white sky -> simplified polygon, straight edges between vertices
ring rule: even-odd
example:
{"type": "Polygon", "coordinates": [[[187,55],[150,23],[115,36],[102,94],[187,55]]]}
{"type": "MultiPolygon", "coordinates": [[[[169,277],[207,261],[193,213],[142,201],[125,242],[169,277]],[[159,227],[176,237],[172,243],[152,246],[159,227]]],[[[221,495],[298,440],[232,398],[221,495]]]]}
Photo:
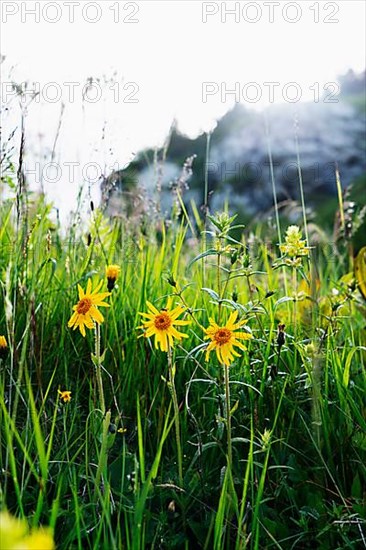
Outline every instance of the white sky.
{"type": "MultiPolygon", "coordinates": [[[[365,2],[348,0],[334,2],[301,0],[297,2],[234,2],[162,1],[148,0],[137,2],[98,1],[59,2],[10,2],[3,0],[1,4],[1,52],[7,58],[2,67],[3,95],[10,80],[37,82],[46,99],[29,107],[26,124],[28,140],[29,160],[43,154],[54,142],[62,101],[65,108],[56,154],[57,162],[79,162],[82,167],[89,162],[96,162],[102,166],[124,165],[142,147],[161,144],[174,117],[184,132],[193,135],[211,128],[215,119],[225,113],[236,101],[233,95],[221,97],[220,91],[238,86],[243,103],[256,108],[263,107],[268,101],[269,88],[264,86],[264,82],[277,82],[275,101],[283,101],[282,94],[288,82],[296,82],[304,100],[314,100],[314,84],[319,82],[320,93],[325,83],[335,81],[337,75],[351,67],[358,72],[365,67],[365,2]],[[112,90],[109,85],[104,86],[99,102],[81,104],[81,89],[89,76],[111,79],[114,72],[117,83],[112,90]],[[254,81],[262,94],[262,100],[255,104],[247,102],[256,90],[245,86],[254,81]],[[203,101],[202,88],[204,82],[211,82],[215,93],[203,101]],[[75,88],[75,101],[70,101],[70,90],[64,82],[80,83],[75,88]],[[135,91],[136,103],[126,103],[126,95],[135,91]],[[57,91],[63,96],[52,104],[48,99],[57,91]],[[236,9],[236,16],[227,14],[225,23],[225,10],[236,9]],[[74,23],[69,23],[71,4],[74,10],[74,23]],[[36,22],[32,10],[39,10],[40,20],[36,22]],[[265,4],[272,4],[274,22],[270,22],[270,6],[265,4]],[[131,82],[136,83],[123,90],[123,84],[131,82]],[[46,87],[49,82],[55,82],[57,87],[46,87]],[[96,23],[86,21],[98,18],[96,23]]],[[[46,190],[56,202],[70,205],[85,174],[78,172],[77,182],[71,182],[63,176],[57,184],[45,183],[46,190]]],[[[2,121],[7,132],[18,124],[20,110],[16,108],[9,119],[2,121]]]]}

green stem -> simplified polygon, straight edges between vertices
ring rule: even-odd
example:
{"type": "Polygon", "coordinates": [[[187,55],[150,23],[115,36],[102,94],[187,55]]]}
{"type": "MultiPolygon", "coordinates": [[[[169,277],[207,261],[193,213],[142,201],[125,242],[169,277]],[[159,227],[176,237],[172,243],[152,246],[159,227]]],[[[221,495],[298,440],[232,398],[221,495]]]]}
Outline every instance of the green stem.
{"type": "MultiPolygon", "coordinates": [[[[246,277],[249,295],[250,300],[254,306],[254,298],[252,289],[250,281],[250,274],[247,274],[246,277]]],[[[265,338],[265,330],[261,319],[256,310],[254,313],[254,314],[257,321],[259,325],[263,335],[265,338]]]]}
{"type": "Polygon", "coordinates": [[[175,431],[177,448],[178,462],[178,468],[179,482],[181,487],[183,488],[183,468],[182,453],[180,433],[179,410],[174,378],[175,378],[175,369],[172,360],[172,351],[169,345],[168,354],[169,383],[169,386],[173,402],[174,413],[175,431]]]}
{"type": "Polygon", "coordinates": [[[100,403],[100,407],[102,411],[103,417],[104,417],[106,410],[105,404],[104,393],[102,378],[101,366],[100,343],[100,325],[96,323],[95,334],[95,346],[96,368],[96,376],[99,394],[100,403]]]}
{"type": "MultiPolygon", "coordinates": [[[[281,228],[280,223],[278,203],[277,199],[276,188],[274,172],[274,167],[272,154],[272,150],[270,138],[270,130],[269,121],[265,113],[265,127],[267,144],[267,148],[269,159],[270,173],[271,177],[272,191],[274,203],[276,224],[277,229],[278,241],[279,245],[282,245],[281,228]]],[[[285,292],[286,297],[288,294],[287,285],[286,270],[284,265],[282,268],[285,292]]]]}
{"type": "MultiPolygon", "coordinates": [[[[97,497],[101,479],[107,465],[108,451],[109,429],[111,417],[111,411],[108,411],[105,415],[103,419],[102,441],[100,453],[97,470],[95,484],[97,488],[95,495],[97,497]]],[[[107,483],[107,480],[104,480],[104,487],[107,483]]]]}
{"type": "MultiPolygon", "coordinates": [[[[95,498],[97,498],[99,494],[100,485],[102,477],[105,472],[107,464],[108,456],[109,430],[111,419],[111,411],[106,411],[101,366],[102,360],[100,350],[100,342],[101,338],[100,329],[100,325],[96,323],[95,332],[95,357],[93,361],[96,368],[96,378],[98,387],[100,410],[101,410],[103,419],[102,424],[102,439],[95,482],[97,489],[95,493],[95,498]]],[[[105,477],[104,482],[104,487],[107,487],[107,480],[105,477]]]]}
{"type": "MultiPolygon", "coordinates": [[[[209,160],[210,142],[211,134],[209,131],[206,135],[206,153],[205,166],[204,189],[204,227],[202,243],[202,249],[203,253],[206,250],[207,240],[206,230],[207,226],[208,202],[208,164],[209,160]]],[[[206,270],[205,269],[205,258],[202,258],[202,282],[204,287],[206,286],[205,281],[206,270]]]]}
{"type": "Polygon", "coordinates": [[[232,272],[230,268],[229,274],[228,272],[227,277],[224,283],[222,291],[222,295],[220,296],[221,300],[226,294],[227,289],[229,281],[230,281],[230,277],[232,272]]]}
{"type": "MultiPolygon", "coordinates": [[[[175,385],[175,366],[172,359],[172,350],[170,346],[168,348],[168,358],[169,380],[168,386],[172,397],[174,412],[174,418],[176,441],[177,448],[178,468],[178,474],[180,487],[183,489],[183,462],[181,442],[180,431],[179,413],[179,409],[175,385]]],[[[186,532],[186,515],[185,510],[183,505],[182,510],[182,517],[184,532],[186,532]]],[[[185,549],[188,550],[188,541],[186,538],[185,543],[185,549]]]]}
{"type": "Polygon", "coordinates": [[[202,330],[204,330],[205,329],[201,323],[198,320],[190,307],[184,297],[182,292],[177,285],[176,290],[176,295],[179,296],[187,310],[187,312],[191,317],[197,326],[202,330]]]}
{"type": "Polygon", "coordinates": [[[309,240],[307,224],[305,203],[304,194],[303,182],[301,169],[300,158],[300,152],[298,134],[298,121],[299,120],[295,119],[295,141],[297,160],[297,164],[299,183],[302,209],[304,228],[306,240],[306,246],[309,246],[309,240]]]}
{"type": "Polygon", "coordinates": [[[221,314],[221,301],[222,297],[221,292],[221,240],[219,237],[219,246],[218,244],[219,250],[217,256],[217,292],[220,298],[220,301],[218,305],[218,324],[220,324],[221,314]]]}
{"type": "Polygon", "coordinates": [[[225,391],[226,409],[226,417],[227,439],[227,444],[228,466],[231,472],[232,469],[232,452],[231,429],[231,419],[230,398],[229,375],[229,366],[224,364],[225,391]]]}
{"type": "Polygon", "coordinates": [[[293,320],[294,328],[294,335],[296,338],[297,334],[297,313],[298,309],[297,304],[298,297],[297,294],[298,294],[297,290],[297,272],[296,268],[293,268],[293,275],[292,273],[293,278],[293,282],[294,302],[293,314],[294,316],[293,320]]]}

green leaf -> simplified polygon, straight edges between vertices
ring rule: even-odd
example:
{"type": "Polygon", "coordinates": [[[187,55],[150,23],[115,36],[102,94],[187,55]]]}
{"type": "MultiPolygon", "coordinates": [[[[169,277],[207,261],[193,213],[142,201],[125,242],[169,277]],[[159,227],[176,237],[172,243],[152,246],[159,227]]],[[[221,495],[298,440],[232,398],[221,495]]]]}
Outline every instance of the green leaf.
{"type": "Polygon", "coordinates": [[[352,444],[356,447],[364,451],[366,451],[366,434],[360,431],[357,431],[352,438],[352,444]]]}
{"type": "Polygon", "coordinates": [[[209,288],[204,288],[200,289],[208,293],[212,299],[219,303],[220,299],[220,298],[218,294],[213,290],[209,288]]]}
{"type": "Polygon", "coordinates": [[[343,373],[343,385],[347,388],[349,384],[351,363],[354,355],[360,348],[361,347],[355,347],[348,353],[343,373]]]}
{"type": "Polygon", "coordinates": [[[358,473],[357,473],[354,478],[352,484],[351,490],[351,494],[353,498],[361,498],[362,496],[362,487],[360,477],[358,473]]]}
{"type": "Polygon", "coordinates": [[[208,250],[196,256],[188,265],[188,269],[196,262],[201,259],[207,256],[210,256],[217,255],[217,250],[213,249],[208,249],[208,250]]]}
{"type": "Polygon", "coordinates": [[[294,300],[293,298],[288,296],[284,296],[275,302],[274,307],[277,308],[277,306],[278,306],[284,303],[291,301],[293,302],[294,300]]]}
{"type": "Polygon", "coordinates": [[[57,267],[57,263],[56,259],[51,257],[51,258],[47,259],[49,260],[47,261],[52,263],[52,274],[53,276],[55,272],[57,267]]]}
{"type": "Polygon", "coordinates": [[[232,407],[230,411],[230,415],[233,415],[238,408],[239,404],[239,400],[237,400],[233,407],[232,407]]]}

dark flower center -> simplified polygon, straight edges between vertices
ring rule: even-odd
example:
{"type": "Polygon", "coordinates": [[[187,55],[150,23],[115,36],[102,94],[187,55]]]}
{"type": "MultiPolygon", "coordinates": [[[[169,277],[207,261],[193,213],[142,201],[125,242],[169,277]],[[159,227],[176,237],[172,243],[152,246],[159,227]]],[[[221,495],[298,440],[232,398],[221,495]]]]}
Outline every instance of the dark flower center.
{"type": "Polygon", "coordinates": [[[84,315],[89,311],[92,305],[92,301],[88,298],[85,297],[79,301],[77,305],[77,313],[84,315]]]}
{"type": "Polygon", "coordinates": [[[161,312],[160,314],[156,315],[154,322],[155,327],[159,330],[166,330],[171,326],[172,322],[170,316],[165,312],[161,312]]]}
{"type": "Polygon", "coordinates": [[[232,333],[229,329],[225,328],[221,328],[215,333],[214,338],[214,340],[220,345],[225,344],[230,341],[230,340],[232,333]]]}

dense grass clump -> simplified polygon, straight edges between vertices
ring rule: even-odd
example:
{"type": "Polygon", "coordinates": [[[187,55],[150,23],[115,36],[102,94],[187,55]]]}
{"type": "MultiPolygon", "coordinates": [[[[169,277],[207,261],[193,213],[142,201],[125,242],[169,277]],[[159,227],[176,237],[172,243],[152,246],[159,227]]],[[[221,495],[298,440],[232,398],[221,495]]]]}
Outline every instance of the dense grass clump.
{"type": "Polygon", "coordinates": [[[364,281],[353,269],[353,255],[344,233],[330,247],[331,236],[313,224],[288,227],[282,219],[244,228],[225,212],[211,216],[188,218],[185,209],[168,222],[159,217],[139,223],[107,218],[103,212],[92,207],[88,223],[72,222],[66,234],[51,218],[51,208],[44,199],[15,191],[15,196],[3,201],[0,207],[0,279],[1,283],[0,334],[5,337],[0,347],[1,503],[13,516],[27,519],[33,529],[50,526],[58,549],[221,548],[251,549],[284,548],[355,549],[365,547],[366,428],[365,375],[366,350],[364,281]],[[67,326],[75,307],[89,286],[101,292],[107,305],[82,335],[78,327],[67,326]],[[185,337],[168,339],[166,348],[158,341],[156,323],[150,336],[148,323],[163,313],[161,330],[166,330],[177,306],[177,321],[190,321],[175,327],[185,337]],[[245,348],[231,346],[234,331],[245,348]],[[229,344],[229,355],[221,346],[229,344]]]}

